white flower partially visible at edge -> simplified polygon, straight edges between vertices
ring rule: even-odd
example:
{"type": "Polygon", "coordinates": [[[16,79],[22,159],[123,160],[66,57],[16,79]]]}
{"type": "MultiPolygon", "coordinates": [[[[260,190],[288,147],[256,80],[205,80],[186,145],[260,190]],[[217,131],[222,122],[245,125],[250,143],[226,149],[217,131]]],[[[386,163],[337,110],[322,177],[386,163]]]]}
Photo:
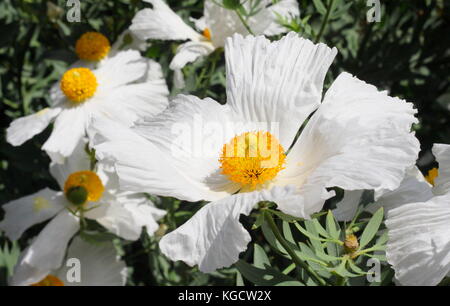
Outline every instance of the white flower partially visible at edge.
{"type": "MultiPolygon", "coordinates": [[[[326,200],[334,196],[327,188],[338,187],[348,190],[372,189],[376,191],[397,189],[407,170],[412,167],[417,159],[419,144],[410,128],[416,120],[413,105],[397,98],[393,98],[347,73],[342,73],[334,82],[321,103],[323,82],[327,71],[337,52],[323,44],[314,44],[291,33],[273,44],[263,37],[244,37],[237,35],[227,40],[225,51],[227,78],[227,104],[222,105],[210,99],[201,100],[192,96],[178,96],[168,109],[155,118],[139,123],[132,129],[118,129],[106,122],[95,121],[94,127],[104,131],[109,129],[106,142],[94,145],[99,158],[113,158],[122,188],[191,201],[213,201],[206,205],[192,218],[176,230],[166,235],[160,242],[161,251],[173,260],[182,260],[191,265],[197,264],[202,272],[210,272],[236,262],[240,253],[245,250],[250,237],[239,221],[239,214],[248,214],[259,201],[266,200],[276,202],[281,211],[304,219],[321,210],[326,200]],[[229,131],[229,122],[279,123],[278,142],[275,147],[281,164],[266,172],[266,167],[254,168],[252,172],[239,168],[239,164],[252,167],[252,163],[239,159],[234,163],[223,155],[224,145],[244,135],[250,138],[255,135],[255,128],[251,126],[229,131]],[[206,123],[217,124],[232,135],[226,139],[219,133],[209,133],[206,142],[217,145],[212,155],[202,156],[191,153],[196,149],[183,145],[196,137],[192,142],[202,145],[205,140],[203,134],[174,134],[173,126],[182,124],[186,130],[193,130],[199,117],[206,123]],[[304,122],[314,112],[298,139],[294,144],[297,132],[304,122]],[[235,171],[235,177],[224,174],[225,170],[235,171]],[[265,181],[258,181],[262,174],[270,174],[265,181]],[[174,155],[174,148],[187,154],[174,155]],[[242,184],[247,178],[249,186],[242,184]],[[293,146],[288,155],[284,153],[293,146]]],[[[263,134],[271,134],[270,130],[258,130],[263,134]]]]}
{"type": "MultiPolygon", "coordinates": [[[[2,206],[5,211],[5,218],[0,224],[0,230],[4,231],[7,237],[13,241],[21,237],[24,232],[33,225],[49,220],[49,222],[29,247],[21,262],[37,269],[47,271],[57,270],[61,265],[66,252],[67,245],[72,238],[80,229],[79,216],[72,213],[68,209],[75,211],[76,207],[67,199],[64,191],[55,191],[46,188],[32,195],[15,200],[2,206]]],[[[117,177],[108,169],[108,165],[101,163],[94,175],[98,176],[104,188],[103,194],[93,202],[88,201],[84,204],[86,209],[84,217],[95,220],[111,232],[127,240],[138,240],[145,225],[148,234],[152,235],[159,227],[157,220],[164,216],[165,212],[156,208],[150,200],[143,194],[118,191],[117,177]]],[[[49,169],[63,190],[68,177],[72,174],[90,169],[90,161],[84,150],[85,143],[81,141],[78,145],[74,153],[70,158],[66,158],[64,164],[53,163],[49,169]]]]}
{"type": "MultiPolygon", "coordinates": [[[[188,40],[185,44],[180,45],[170,65],[170,69],[175,70],[175,84],[179,89],[185,85],[181,69],[187,64],[194,61],[200,57],[209,55],[216,49],[224,46],[226,38],[236,33],[245,35],[249,33],[235,11],[223,8],[210,0],[204,1],[204,17],[195,21],[196,31],[187,25],[184,21],[161,0],[143,0],[152,4],[153,8],[146,8],[138,12],[134,18],[130,30],[138,37],[143,40],[147,39],[170,40],[188,40]]],[[[297,0],[282,0],[274,4],[269,0],[262,0],[257,9],[258,13],[248,19],[248,24],[254,34],[277,35],[288,31],[277,22],[278,15],[284,18],[292,18],[300,15],[297,0]]],[[[248,6],[247,2],[244,6],[248,6]]]]}
{"type": "Polygon", "coordinates": [[[29,248],[22,253],[16,266],[12,277],[9,283],[13,286],[28,286],[32,285],[37,286],[124,286],[126,282],[127,274],[126,264],[119,257],[114,246],[111,242],[106,242],[96,245],[91,244],[78,237],[75,237],[68,248],[67,255],[61,266],[55,269],[40,269],[29,265],[24,259],[30,256],[29,253],[33,251],[29,248]],[[76,260],[73,265],[69,260],[76,260]],[[78,267],[80,271],[75,271],[78,267]],[[79,276],[79,279],[75,278],[79,276]]]}
{"type": "Polygon", "coordinates": [[[438,284],[446,276],[450,275],[450,145],[436,144],[432,150],[439,164],[439,175],[435,181],[435,185],[432,189],[433,195],[428,200],[411,199],[406,203],[389,211],[386,223],[388,230],[388,240],[386,252],[387,261],[391,264],[395,272],[395,278],[403,285],[425,285],[429,286],[438,284]]]}
{"type": "Polygon", "coordinates": [[[53,161],[61,163],[64,158],[71,155],[80,139],[85,136],[91,124],[92,119],[104,117],[117,121],[129,127],[136,121],[143,117],[156,115],[166,108],[168,104],[168,89],[164,79],[155,66],[160,64],[147,62],[137,51],[128,50],[117,53],[115,56],[102,60],[94,71],[84,67],[71,69],[63,76],[79,75],[80,68],[85,74],[80,76],[86,79],[82,85],[87,87],[82,91],[64,92],[60,89],[60,84],[51,91],[51,107],[31,115],[14,120],[7,130],[7,141],[14,146],[19,146],[44,130],[50,123],[54,121],[53,133],[43,146],[44,150],[50,155],[53,161]],[[84,93],[85,98],[82,102],[74,102],[68,94],[84,93]],[[149,70],[157,74],[156,79],[148,74],[149,70]]]}

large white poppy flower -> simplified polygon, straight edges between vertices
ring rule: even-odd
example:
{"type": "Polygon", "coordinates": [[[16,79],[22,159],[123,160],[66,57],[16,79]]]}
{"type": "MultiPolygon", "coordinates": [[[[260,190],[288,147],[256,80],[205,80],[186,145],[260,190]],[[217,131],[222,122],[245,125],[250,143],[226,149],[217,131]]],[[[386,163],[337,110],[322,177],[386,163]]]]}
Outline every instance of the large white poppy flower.
{"type": "MultiPolygon", "coordinates": [[[[198,20],[194,20],[196,29],[194,30],[189,26],[161,0],[143,0],[152,4],[153,8],[147,8],[138,12],[134,18],[130,29],[139,39],[179,40],[187,40],[185,44],[180,45],[170,65],[170,69],[176,72],[175,82],[177,87],[183,87],[183,78],[180,70],[187,64],[194,61],[200,57],[209,55],[216,49],[224,46],[227,37],[231,37],[235,33],[250,34],[235,11],[224,8],[210,0],[204,1],[204,16],[198,20]]],[[[289,18],[300,16],[297,0],[282,0],[274,4],[269,0],[261,0],[258,6],[254,8],[255,14],[246,20],[253,34],[275,35],[287,32],[277,21],[278,17],[289,18]]],[[[248,11],[251,0],[243,4],[248,11]]]]}
{"type": "Polygon", "coordinates": [[[51,106],[31,115],[13,121],[7,131],[7,141],[14,146],[20,145],[45,129],[50,122],[54,121],[53,133],[43,146],[44,150],[51,156],[53,161],[62,162],[63,158],[71,155],[77,144],[86,133],[93,118],[106,117],[130,126],[141,117],[156,115],[167,107],[169,93],[165,81],[160,75],[154,79],[147,76],[149,69],[155,70],[137,51],[130,50],[120,52],[99,62],[98,67],[94,70],[84,67],[73,68],[67,71],[63,76],[57,87],[51,91],[51,106]]]}
{"type": "Polygon", "coordinates": [[[389,211],[386,223],[389,238],[386,251],[387,259],[394,269],[396,279],[403,285],[436,285],[446,276],[450,274],[450,145],[437,144],[433,147],[433,152],[439,164],[439,176],[434,180],[435,184],[432,191],[435,196],[423,201],[411,200],[409,204],[402,205],[389,211]]]}
{"type": "Polygon", "coordinates": [[[27,254],[22,261],[30,266],[45,270],[53,270],[60,267],[66,251],[67,244],[80,229],[80,217],[95,220],[111,232],[127,240],[138,240],[144,226],[150,236],[159,228],[157,220],[164,216],[165,212],[156,208],[143,194],[124,192],[118,191],[117,178],[114,173],[110,172],[107,165],[100,164],[96,172],[89,171],[90,167],[90,161],[84,151],[84,145],[81,141],[74,154],[62,164],[52,164],[50,170],[63,191],[54,191],[47,188],[36,193],[13,201],[2,206],[5,211],[5,218],[0,224],[0,229],[12,240],[16,240],[29,228],[34,225],[51,219],[30,246],[27,254]]]}
{"type": "Polygon", "coordinates": [[[121,286],[125,285],[127,276],[127,269],[125,264],[119,257],[114,246],[111,242],[103,243],[95,245],[87,242],[78,237],[75,237],[68,248],[67,254],[61,266],[52,270],[30,266],[24,259],[28,257],[32,249],[27,249],[22,253],[14,270],[14,273],[9,283],[13,286],[121,286]]]}
{"type": "Polygon", "coordinates": [[[342,73],[331,86],[321,104],[323,80],[337,51],[322,44],[314,44],[291,33],[279,41],[271,43],[263,37],[243,37],[239,35],[229,39],[225,49],[227,73],[227,104],[221,105],[210,99],[201,100],[191,96],[179,96],[166,111],[154,118],[139,124],[133,129],[118,129],[105,122],[96,122],[93,126],[110,134],[102,133],[110,140],[95,146],[100,158],[113,158],[122,187],[128,190],[140,191],[192,201],[206,200],[212,202],[204,206],[193,218],[161,240],[161,250],[171,259],[184,261],[191,265],[198,264],[201,271],[208,272],[235,262],[250,240],[250,236],[239,222],[239,214],[249,214],[258,201],[267,200],[276,202],[279,209],[288,214],[305,218],[320,210],[326,200],[335,195],[326,188],[338,187],[348,190],[372,189],[377,191],[397,189],[408,168],[415,163],[420,146],[410,128],[415,121],[413,105],[388,95],[346,73],[342,73]],[[294,142],[299,128],[315,110],[298,140],[294,142]]]}

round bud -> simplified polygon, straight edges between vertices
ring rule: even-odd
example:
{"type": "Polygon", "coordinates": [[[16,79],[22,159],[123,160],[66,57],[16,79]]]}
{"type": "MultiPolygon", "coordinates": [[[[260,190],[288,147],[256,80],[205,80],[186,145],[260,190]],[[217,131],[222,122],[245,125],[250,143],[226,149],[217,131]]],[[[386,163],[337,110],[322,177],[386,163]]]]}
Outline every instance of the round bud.
{"type": "Polygon", "coordinates": [[[240,0],[223,0],[223,5],[226,9],[235,10],[239,8],[241,4],[240,5],[240,0]]]}
{"type": "Polygon", "coordinates": [[[87,201],[88,197],[88,192],[86,188],[82,186],[77,186],[70,188],[66,193],[66,198],[73,204],[79,206],[79,205],[83,205],[87,201]]]}

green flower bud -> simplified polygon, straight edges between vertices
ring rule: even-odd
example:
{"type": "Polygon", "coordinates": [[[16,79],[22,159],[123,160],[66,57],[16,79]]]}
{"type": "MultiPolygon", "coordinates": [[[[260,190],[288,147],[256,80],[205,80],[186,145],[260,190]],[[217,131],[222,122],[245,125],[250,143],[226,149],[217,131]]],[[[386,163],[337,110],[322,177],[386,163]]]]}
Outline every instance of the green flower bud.
{"type": "Polygon", "coordinates": [[[87,200],[88,196],[88,192],[86,188],[82,186],[77,186],[69,189],[66,194],[66,198],[73,204],[79,206],[79,205],[83,205],[87,200]]]}

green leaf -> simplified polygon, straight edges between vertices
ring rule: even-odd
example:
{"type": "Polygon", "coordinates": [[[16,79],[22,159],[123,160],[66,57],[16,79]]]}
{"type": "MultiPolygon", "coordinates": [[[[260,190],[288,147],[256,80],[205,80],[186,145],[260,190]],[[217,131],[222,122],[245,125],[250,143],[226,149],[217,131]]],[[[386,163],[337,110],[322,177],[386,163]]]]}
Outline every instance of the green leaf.
{"type": "Polygon", "coordinates": [[[370,243],[371,241],[375,236],[382,222],[384,214],[384,212],[383,208],[380,208],[373,216],[365,228],[361,236],[360,241],[360,249],[363,249],[366,245],[370,243]]]}
{"type": "Polygon", "coordinates": [[[296,282],[296,280],[282,273],[274,268],[267,266],[263,269],[261,269],[249,264],[242,260],[239,260],[235,265],[244,278],[245,278],[251,282],[256,285],[263,286],[273,286],[281,283],[288,282],[296,282]]]}
{"type": "Polygon", "coordinates": [[[263,248],[257,244],[254,244],[254,254],[253,261],[254,265],[258,268],[264,268],[266,265],[271,267],[269,259],[263,248]]]}
{"type": "Polygon", "coordinates": [[[316,9],[321,15],[325,15],[327,10],[325,6],[321,0],[313,0],[313,3],[316,9]]]}
{"type": "Polygon", "coordinates": [[[337,229],[337,227],[334,217],[330,209],[327,214],[326,221],[327,232],[328,232],[330,236],[337,240],[339,240],[340,230],[337,229]]]}

